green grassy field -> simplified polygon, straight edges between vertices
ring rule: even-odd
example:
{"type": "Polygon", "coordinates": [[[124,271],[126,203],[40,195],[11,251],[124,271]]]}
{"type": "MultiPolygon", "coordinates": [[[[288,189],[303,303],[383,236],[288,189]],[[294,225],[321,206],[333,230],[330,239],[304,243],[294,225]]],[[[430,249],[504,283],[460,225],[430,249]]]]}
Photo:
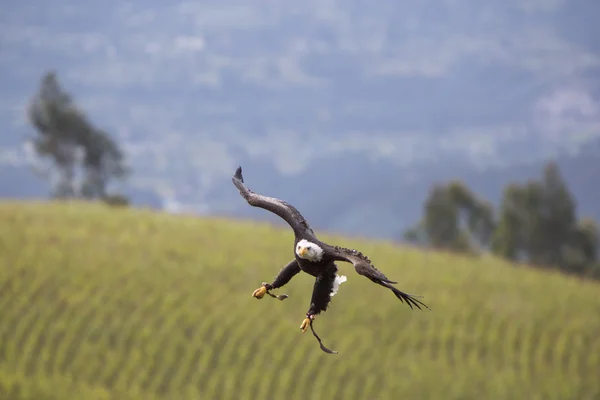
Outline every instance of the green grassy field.
{"type": "Polygon", "coordinates": [[[322,239],[361,250],[405,292],[421,294],[433,311],[412,311],[386,290],[357,275],[350,264],[339,264],[347,278],[328,311],[317,318],[315,326],[327,346],[340,352],[336,356],[323,353],[309,331],[301,335],[299,326],[308,307],[314,279],[302,273],[282,290],[291,297],[283,302],[266,297],[259,301],[250,296],[262,281],[269,281],[292,256],[291,230],[255,223],[168,215],[144,210],[112,209],[99,205],[0,202],[0,399],[41,399],[356,399],[599,399],[600,391],[600,285],[553,273],[513,266],[488,257],[477,259],[398,248],[388,243],[352,240],[323,234],[322,239]]]}

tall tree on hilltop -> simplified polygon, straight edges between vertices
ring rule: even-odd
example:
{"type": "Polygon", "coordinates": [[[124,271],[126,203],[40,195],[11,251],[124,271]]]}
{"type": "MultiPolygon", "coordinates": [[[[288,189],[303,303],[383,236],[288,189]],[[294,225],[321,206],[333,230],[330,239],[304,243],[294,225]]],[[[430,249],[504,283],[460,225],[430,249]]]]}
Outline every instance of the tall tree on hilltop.
{"type": "Polygon", "coordinates": [[[124,155],[118,144],[113,140],[109,134],[95,127],[75,105],[70,95],[62,88],[54,71],[49,71],[42,79],[38,93],[33,97],[28,110],[28,118],[35,129],[36,135],[31,141],[35,151],[41,160],[48,159],[54,168],[54,173],[47,177],[53,181],[53,196],[59,198],[80,197],[105,199],[111,197],[107,193],[107,187],[112,179],[124,179],[130,171],[125,165],[124,155]]]}
{"type": "Polygon", "coordinates": [[[122,151],[119,147],[104,131],[95,130],[90,133],[87,143],[83,164],[86,178],[81,188],[81,196],[88,198],[103,198],[107,197],[106,188],[111,177],[118,178],[122,178],[128,171],[123,164],[124,155],[122,151]]]}
{"type": "Polygon", "coordinates": [[[43,77],[38,94],[33,99],[28,110],[28,114],[30,121],[36,130],[37,135],[33,138],[32,143],[37,154],[41,158],[49,158],[54,163],[58,175],[53,194],[58,197],[72,197],[75,193],[74,185],[75,171],[75,165],[77,150],[77,143],[68,122],[69,118],[73,113],[71,97],[60,88],[54,73],[50,72],[43,77]]]}

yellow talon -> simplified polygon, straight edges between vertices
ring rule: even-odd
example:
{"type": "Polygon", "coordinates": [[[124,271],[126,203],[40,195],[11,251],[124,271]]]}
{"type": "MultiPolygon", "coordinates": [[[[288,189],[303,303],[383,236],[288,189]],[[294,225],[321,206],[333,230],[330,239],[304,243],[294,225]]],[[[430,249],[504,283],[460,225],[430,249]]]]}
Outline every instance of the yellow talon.
{"type": "Polygon", "coordinates": [[[308,328],[310,324],[311,320],[311,319],[307,317],[307,318],[304,319],[300,327],[300,328],[302,331],[303,334],[308,328]]]}
{"type": "Polygon", "coordinates": [[[252,293],[252,297],[256,297],[258,299],[262,299],[266,293],[267,292],[267,288],[265,286],[261,286],[261,287],[257,289],[252,293]]]}

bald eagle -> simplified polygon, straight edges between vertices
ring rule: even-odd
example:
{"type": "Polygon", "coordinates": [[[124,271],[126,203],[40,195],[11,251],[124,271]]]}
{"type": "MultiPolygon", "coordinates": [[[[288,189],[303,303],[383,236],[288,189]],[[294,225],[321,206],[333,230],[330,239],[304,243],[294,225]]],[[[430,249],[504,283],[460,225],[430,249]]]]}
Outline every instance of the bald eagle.
{"type": "Polygon", "coordinates": [[[297,209],[288,203],[279,199],[258,194],[250,190],[244,182],[240,165],[231,179],[249,205],[267,210],[277,215],[287,222],[293,230],[295,236],[294,243],[294,258],[285,266],[279,272],[271,283],[263,282],[261,287],[255,290],[252,294],[253,298],[262,299],[265,294],[283,301],[288,296],[284,294],[276,295],[272,294],[271,290],[280,288],[287,284],[297,274],[302,271],[316,278],[315,279],[310,305],[300,328],[303,334],[310,327],[322,350],[331,354],[338,353],[325,347],[313,327],[313,322],[316,316],[327,310],[332,297],[336,294],[341,284],[346,281],[346,277],[337,274],[338,269],[335,261],[352,263],[356,272],[377,284],[391,290],[397,298],[406,303],[411,309],[415,306],[422,311],[421,307],[430,308],[415,297],[421,297],[405,293],[393,286],[396,282],[390,280],[371,263],[370,259],[359,251],[325,243],[317,238],[314,232],[305,219],[297,209]]]}

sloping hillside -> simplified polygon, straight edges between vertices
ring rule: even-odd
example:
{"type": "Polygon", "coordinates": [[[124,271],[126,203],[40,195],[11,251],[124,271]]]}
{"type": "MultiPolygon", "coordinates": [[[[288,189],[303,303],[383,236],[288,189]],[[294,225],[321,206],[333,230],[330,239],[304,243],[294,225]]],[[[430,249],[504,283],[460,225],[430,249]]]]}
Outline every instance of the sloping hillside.
{"type": "Polygon", "coordinates": [[[282,303],[267,297],[259,301],[250,297],[262,280],[270,280],[291,257],[291,232],[262,224],[159,214],[141,210],[111,210],[95,204],[4,203],[0,204],[0,398],[21,399],[381,399],[591,399],[600,397],[600,336],[600,285],[559,275],[512,266],[490,258],[475,259],[396,248],[386,243],[362,242],[322,235],[326,239],[367,252],[376,265],[408,292],[422,295],[432,311],[412,311],[390,293],[356,274],[349,263],[340,266],[347,279],[326,313],[316,319],[316,328],[327,346],[340,352],[336,356],[323,353],[310,333],[300,334],[299,327],[309,302],[313,279],[300,273],[283,291],[291,297],[282,303]]]}

